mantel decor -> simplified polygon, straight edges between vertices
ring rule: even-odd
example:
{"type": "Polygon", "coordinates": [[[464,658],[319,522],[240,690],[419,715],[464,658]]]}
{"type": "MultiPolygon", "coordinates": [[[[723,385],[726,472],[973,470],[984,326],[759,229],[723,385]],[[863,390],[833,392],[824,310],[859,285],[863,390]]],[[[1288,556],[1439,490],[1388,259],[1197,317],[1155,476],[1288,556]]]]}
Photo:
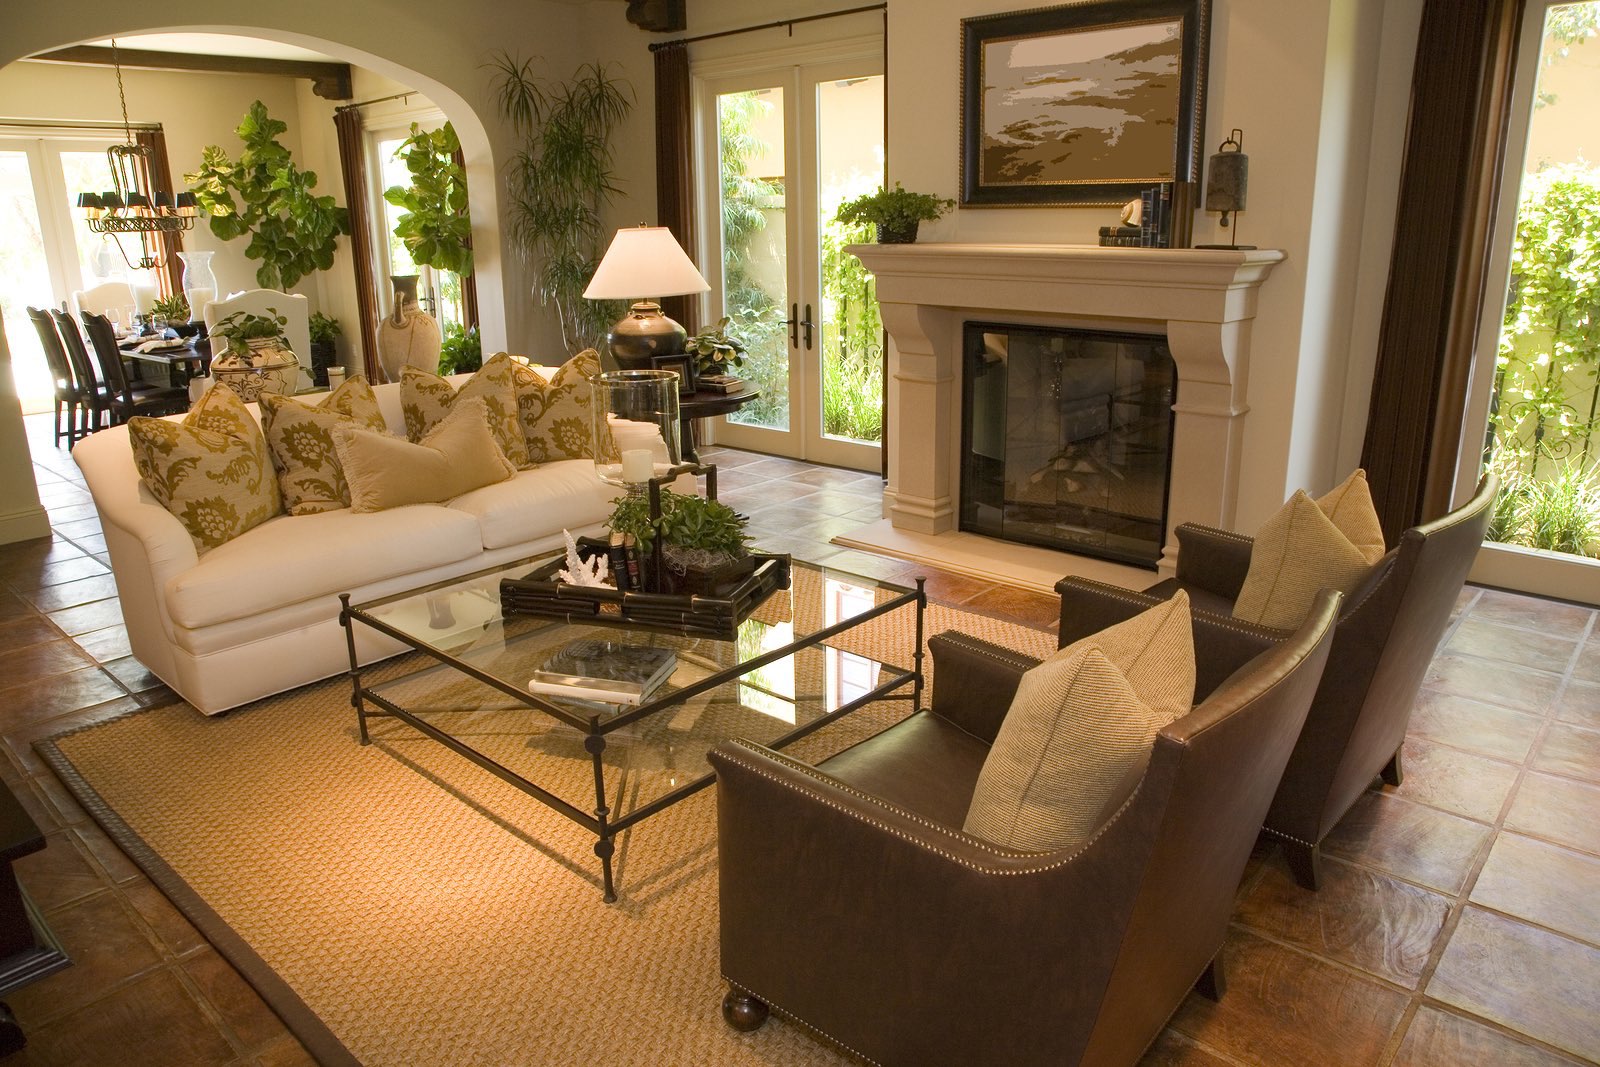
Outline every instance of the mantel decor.
{"type": "Polygon", "coordinates": [[[962,206],[1120,205],[1149,187],[1169,182],[1192,186],[1200,180],[1200,140],[1209,45],[1210,0],[1093,0],[1085,3],[965,19],[962,23],[962,206]]]}

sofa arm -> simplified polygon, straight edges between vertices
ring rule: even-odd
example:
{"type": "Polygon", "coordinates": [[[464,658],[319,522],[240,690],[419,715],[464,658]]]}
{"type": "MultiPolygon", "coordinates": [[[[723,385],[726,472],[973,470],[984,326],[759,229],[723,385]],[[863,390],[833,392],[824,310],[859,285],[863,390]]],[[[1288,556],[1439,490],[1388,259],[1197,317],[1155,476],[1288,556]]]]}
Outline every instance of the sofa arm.
{"type": "Polygon", "coordinates": [[[970,734],[987,743],[992,743],[1009,708],[1023,673],[1040,662],[1031,657],[952,630],[928,638],[928,645],[935,668],[930,710],[970,734]]]}
{"type": "Polygon", "coordinates": [[[1195,586],[1231,601],[1236,600],[1249,568],[1253,538],[1239,533],[1191,523],[1183,523],[1175,531],[1179,545],[1176,576],[1180,583],[1195,586]]]}

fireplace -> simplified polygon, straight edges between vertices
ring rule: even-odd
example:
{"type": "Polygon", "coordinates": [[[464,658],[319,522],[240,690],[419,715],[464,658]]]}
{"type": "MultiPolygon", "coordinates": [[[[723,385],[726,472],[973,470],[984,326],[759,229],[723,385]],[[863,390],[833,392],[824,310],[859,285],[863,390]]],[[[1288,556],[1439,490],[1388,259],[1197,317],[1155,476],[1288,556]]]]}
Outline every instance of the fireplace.
{"type": "Polygon", "coordinates": [[[1166,521],[1176,368],[1164,338],[1147,334],[968,321],[963,328],[962,417],[959,529],[1003,540],[1063,550],[1155,570],[1161,555],[1166,521]]]}

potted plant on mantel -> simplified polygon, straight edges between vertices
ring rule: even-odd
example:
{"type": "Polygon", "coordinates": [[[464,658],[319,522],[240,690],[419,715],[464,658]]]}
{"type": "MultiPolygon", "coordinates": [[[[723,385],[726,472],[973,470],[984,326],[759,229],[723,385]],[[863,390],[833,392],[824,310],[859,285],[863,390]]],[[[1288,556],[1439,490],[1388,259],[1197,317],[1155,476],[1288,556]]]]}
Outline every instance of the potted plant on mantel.
{"type": "Polygon", "coordinates": [[[936,197],[930,194],[907,192],[897,181],[893,189],[880,189],[843,203],[835,214],[836,221],[847,224],[873,223],[877,228],[877,243],[915,243],[920,221],[933,221],[954,205],[954,199],[936,197]]]}

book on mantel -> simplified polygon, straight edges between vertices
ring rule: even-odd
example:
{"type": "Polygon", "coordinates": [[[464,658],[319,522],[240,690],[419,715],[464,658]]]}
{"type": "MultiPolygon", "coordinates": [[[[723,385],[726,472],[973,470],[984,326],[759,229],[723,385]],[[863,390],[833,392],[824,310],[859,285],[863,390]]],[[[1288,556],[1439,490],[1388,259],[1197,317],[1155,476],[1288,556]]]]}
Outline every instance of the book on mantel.
{"type": "Polygon", "coordinates": [[[640,705],[671,675],[676,664],[676,655],[673,649],[586,637],[567,642],[554,652],[532,676],[528,684],[529,692],[577,700],[625,705],[640,705]]]}

